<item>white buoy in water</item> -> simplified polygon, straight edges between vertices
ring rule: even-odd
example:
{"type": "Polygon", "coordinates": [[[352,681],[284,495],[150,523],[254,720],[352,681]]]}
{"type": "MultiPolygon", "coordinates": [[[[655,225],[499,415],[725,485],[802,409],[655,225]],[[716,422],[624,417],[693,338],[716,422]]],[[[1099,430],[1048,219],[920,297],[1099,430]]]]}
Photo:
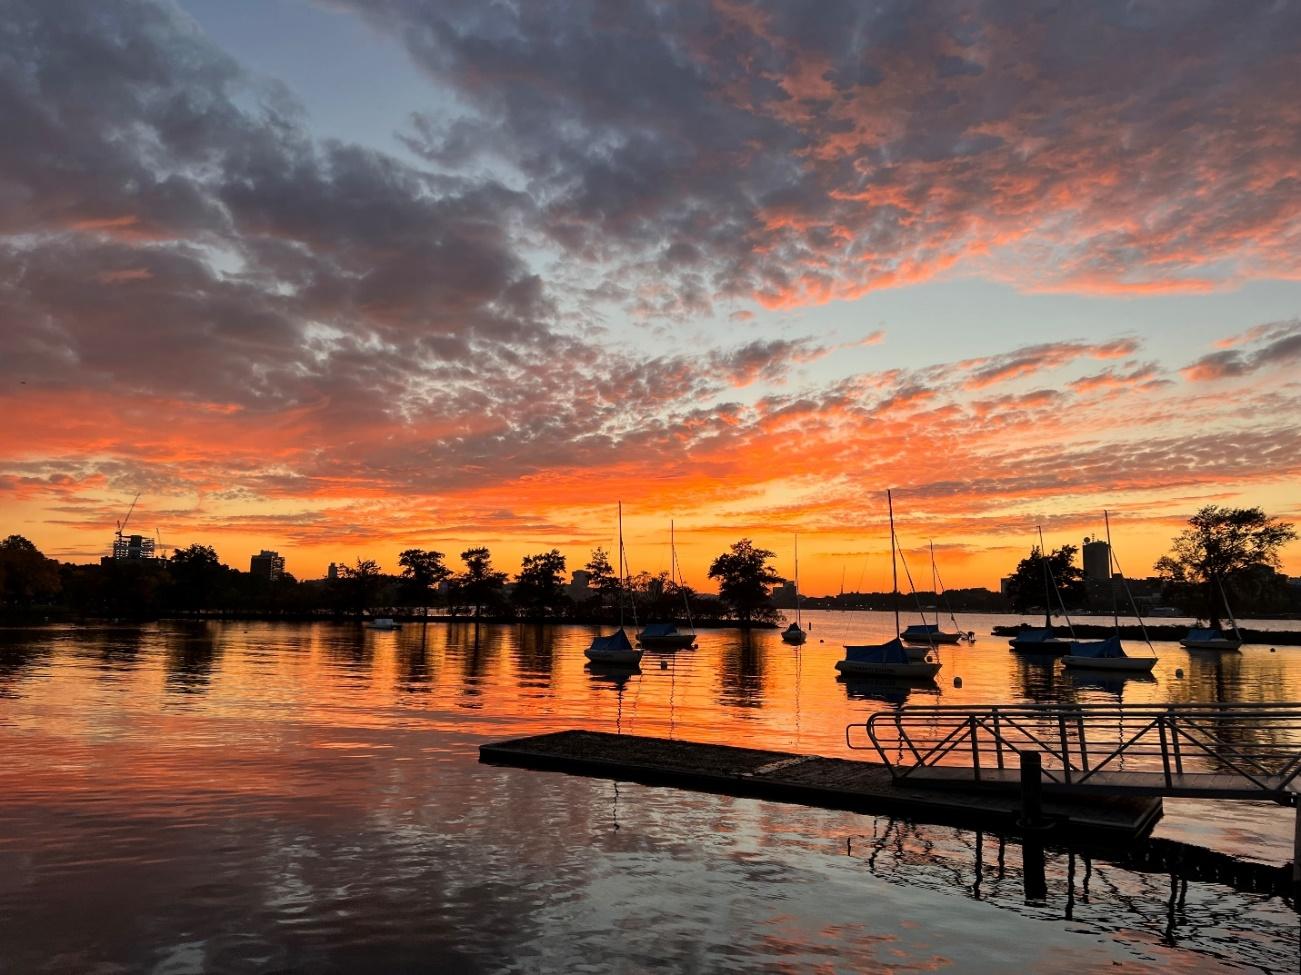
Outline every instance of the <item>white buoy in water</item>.
{"type": "Polygon", "coordinates": [[[959,676],[955,676],[953,683],[954,688],[962,688],[963,684],[962,678],[959,676]]]}
{"type": "Polygon", "coordinates": [[[1182,679],[1184,677],[1184,673],[1182,668],[1177,668],[1174,676],[1178,679],[1182,679]]]}

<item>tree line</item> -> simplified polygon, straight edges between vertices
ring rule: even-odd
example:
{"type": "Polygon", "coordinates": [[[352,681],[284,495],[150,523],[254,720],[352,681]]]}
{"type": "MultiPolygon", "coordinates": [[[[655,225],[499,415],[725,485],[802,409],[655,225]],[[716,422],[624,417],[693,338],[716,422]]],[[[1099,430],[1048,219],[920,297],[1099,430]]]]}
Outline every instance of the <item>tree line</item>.
{"type": "Polygon", "coordinates": [[[621,606],[626,622],[679,620],[688,615],[698,622],[772,623],[781,616],[771,603],[771,586],[784,581],[770,566],[776,554],[742,539],[712,561],[708,576],[719,583],[719,595],[701,594],[664,573],[643,572],[621,580],[604,548],[595,548],[582,568],[588,575],[588,590],[576,593],[567,580],[567,558],[557,549],[525,556],[515,576],[495,568],[489,547],[472,547],[459,554],[460,568],[449,565],[444,552],[413,547],[398,554],[398,572],[387,573],[376,559],[362,558],[338,568],[337,579],[300,581],[287,573],[273,580],[224,565],[214,547],[197,544],[175,550],[169,558],[148,560],[104,560],[97,564],[60,563],[45,556],[29,539],[13,534],[0,542],[0,612],[9,618],[44,617],[147,619],[170,615],[352,616],[437,613],[479,619],[563,620],[605,622],[619,619],[621,606]]]}
{"type": "MultiPolygon", "coordinates": [[[[1300,609],[1297,590],[1279,573],[1282,548],[1298,537],[1293,525],[1265,513],[1260,507],[1236,508],[1208,505],[1199,510],[1152,567],[1160,584],[1161,602],[1218,626],[1226,616],[1226,606],[1239,616],[1292,613],[1300,609]]],[[[1128,612],[1125,595],[1107,581],[1091,586],[1075,560],[1078,547],[1067,544],[1043,554],[1037,545],[1018,565],[1008,583],[1008,595],[1016,612],[1042,611],[1047,600],[1053,609],[1106,611],[1117,598],[1122,612],[1128,612]]]]}

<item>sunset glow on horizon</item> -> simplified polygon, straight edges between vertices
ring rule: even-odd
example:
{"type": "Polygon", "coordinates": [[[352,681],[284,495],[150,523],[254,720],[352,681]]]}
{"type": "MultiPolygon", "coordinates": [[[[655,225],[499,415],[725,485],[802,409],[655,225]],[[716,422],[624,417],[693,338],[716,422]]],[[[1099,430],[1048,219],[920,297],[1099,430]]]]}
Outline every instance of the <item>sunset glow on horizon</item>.
{"type": "MultiPolygon", "coordinates": [[[[17,137],[0,148],[0,534],[22,533],[54,559],[97,561],[137,493],[130,529],[176,547],[203,542],[240,569],[258,549],[278,549],[299,579],[323,576],[327,563],[373,558],[394,572],[401,549],[491,547],[497,567],[514,573],[523,555],[558,547],[578,569],[597,545],[613,550],[619,501],[632,570],[668,571],[670,521],[688,584],[709,591],[708,562],[741,536],[777,552],[777,571],[790,576],[796,534],[804,592],[889,589],[885,489],[893,488],[899,537],[920,589],[930,588],[929,540],[947,587],[996,586],[1044,531],[1050,548],[1102,533],[1105,507],[1124,573],[1144,577],[1192,512],[1206,504],[1249,506],[1301,523],[1301,256],[1301,5],[960,4],[592,3],[388,0],[258,3],[253,0],[55,0],[19,6],[0,66],[0,97],[17,137]]],[[[1301,542],[1283,550],[1283,572],[1301,576],[1301,542]]]]}

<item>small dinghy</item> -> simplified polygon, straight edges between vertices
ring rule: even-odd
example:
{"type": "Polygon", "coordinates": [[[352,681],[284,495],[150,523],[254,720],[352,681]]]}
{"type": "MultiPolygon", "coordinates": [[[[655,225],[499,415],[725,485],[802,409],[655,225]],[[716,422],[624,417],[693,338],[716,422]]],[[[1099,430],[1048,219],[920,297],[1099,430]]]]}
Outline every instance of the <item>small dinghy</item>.
{"type": "Polygon", "coordinates": [[[397,623],[391,618],[377,618],[369,621],[365,624],[367,628],[371,629],[389,631],[401,629],[401,624],[397,623]]]}

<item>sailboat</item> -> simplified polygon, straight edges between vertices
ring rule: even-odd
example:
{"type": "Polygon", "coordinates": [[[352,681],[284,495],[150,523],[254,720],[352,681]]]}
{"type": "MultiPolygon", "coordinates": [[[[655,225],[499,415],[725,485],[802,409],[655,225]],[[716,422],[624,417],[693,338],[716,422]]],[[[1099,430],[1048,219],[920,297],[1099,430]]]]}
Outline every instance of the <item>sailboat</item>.
{"type": "Polygon", "coordinates": [[[893,591],[892,598],[896,627],[895,639],[882,644],[845,646],[846,656],[835,664],[837,670],[846,675],[867,675],[930,680],[941,670],[941,664],[927,655],[927,659],[913,662],[899,635],[900,631],[898,599],[897,548],[894,524],[891,492],[887,491],[890,523],[893,591]]]}
{"type": "Polygon", "coordinates": [[[1045,596],[1045,624],[1043,629],[1023,629],[1008,642],[1013,651],[1034,654],[1059,655],[1067,653],[1071,646],[1071,640],[1063,639],[1055,635],[1052,625],[1052,594],[1056,592],[1069,628],[1070,624],[1069,618],[1065,613],[1064,603],[1053,579],[1043,536],[1042,527],[1038,526],[1040,544],[1039,549],[1043,571],[1045,596]]]}
{"type": "MultiPolygon", "coordinates": [[[[622,534],[622,512],[620,501],[618,519],[619,559],[620,570],[619,629],[612,634],[595,637],[590,646],[583,652],[591,663],[627,666],[635,666],[639,664],[643,653],[641,649],[633,647],[624,628],[623,613],[624,613],[623,596],[628,587],[627,582],[628,576],[627,563],[622,534]]],[[[634,605],[634,626],[636,625],[634,605]]]]}
{"type": "Polygon", "coordinates": [[[930,543],[930,551],[932,570],[932,590],[936,599],[934,623],[926,623],[924,617],[921,624],[911,624],[901,632],[901,637],[906,643],[925,644],[929,647],[939,644],[956,644],[969,640],[974,643],[974,634],[969,634],[957,628],[956,618],[950,608],[949,613],[955,631],[942,631],[939,618],[939,603],[942,597],[942,587],[935,558],[933,539],[930,543]]]}
{"type": "MultiPolygon", "coordinates": [[[[1068,668],[1136,672],[1150,672],[1158,660],[1154,655],[1143,657],[1131,657],[1125,651],[1119,637],[1119,619],[1114,575],[1111,586],[1112,593],[1114,633],[1104,640],[1086,642],[1072,641],[1068,654],[1063,657],[1063,663],[1068,668]]],[[[1112,548],[1108,512],[1104,511],[1109,558],[1109,566],[1119,575],[1128,595],[1129,591],[1112,548]]],[[[1134,606],[1134,612],[1142,627],[1142,619],[1134,606]]],[[[1143,630],[1146,639],[1146,629],[1144,625],[1143,630]]],[[[1152,644],[1147,640],[1150,649],[1152,644]]]]}
{"type": "Polygon", "coordinates": [[[807,635],[801,624],[800,594],[799,587],[798,536],[796,535],[795,539],[794,574],[796,610],[796,619],[782,632],[781,637],[784,642],[791,645],[798,646],[806,643],[807,635]]]}
{"type": "Polygon", "coordinates": [[[670,580],[679,585],[682,592],[688,628],[686,632],[679,630],[674,623],[648,623],[637,636],[638,641],[641,646],[648,649],[670,650],[690,648],[695,645],[696,635],[691,618],[689,602],[676,557],[675,530],[672,520],[670,527],[671,553],[670,580]]]}
{"type": "Polygon", "coordinates": [[[1232,636],[1227,635],[1219,625],[1208,628],[1191,628],[1185,638],[1179,641],[1181,646],[1189,649],[1235,651],[1239,649],[1243,642],[1223,587],[1217,578],[1217,583],[1224,606],[1232,627],[1232,636]]]}

